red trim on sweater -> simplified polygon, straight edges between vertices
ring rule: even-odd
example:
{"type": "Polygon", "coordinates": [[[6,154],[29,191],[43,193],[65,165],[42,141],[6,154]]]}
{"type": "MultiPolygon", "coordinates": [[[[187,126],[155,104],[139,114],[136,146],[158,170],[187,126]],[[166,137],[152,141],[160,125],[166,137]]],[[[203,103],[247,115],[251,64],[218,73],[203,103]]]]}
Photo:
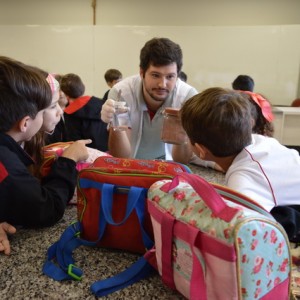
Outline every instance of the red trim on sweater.
{"type": "Polygon", "coordinates": [[[68,114],[71,114],[77,111],[87,104],[90,99],[91,99],[91,96],[83,96],[76,99],[72,102],[65,108],[64,112],[68,114]]]}
{"type": "Polygon", "coordinates": [[[8,173],[4,165],[0,162],[0,182],[2,182],[8,175],[8,173]]]}

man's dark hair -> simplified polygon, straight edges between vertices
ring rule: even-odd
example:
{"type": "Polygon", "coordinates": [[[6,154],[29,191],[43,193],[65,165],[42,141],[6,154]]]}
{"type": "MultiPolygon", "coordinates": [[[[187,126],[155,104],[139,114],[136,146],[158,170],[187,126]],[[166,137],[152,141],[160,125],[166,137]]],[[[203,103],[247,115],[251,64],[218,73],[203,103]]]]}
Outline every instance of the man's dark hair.
{"type": "Polygon", "coordinates": [[[148,69],[151,64],[155,66],[165,66],[176,62],[177,68],[177,75],[181,71],[182,65],[182,51],[180,46],[167,38],[153,38],[147,42],[141,50],[140,55],[140,67],[144,72],[148,69]]]}

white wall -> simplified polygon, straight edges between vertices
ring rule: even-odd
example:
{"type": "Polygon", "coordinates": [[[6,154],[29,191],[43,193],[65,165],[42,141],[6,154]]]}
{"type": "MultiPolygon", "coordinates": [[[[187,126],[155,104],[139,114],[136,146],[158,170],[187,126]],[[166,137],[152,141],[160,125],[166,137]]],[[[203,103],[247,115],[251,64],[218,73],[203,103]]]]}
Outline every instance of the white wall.
{"type": "MultiPolygon", "coordinates": [[[[300,24],[300,0],[294,0],[184,0],[96,0],[96,25],[118,25],[159,26],[215,26],[266,25],[288,25],[300,24]]],[[[24,25],[28,24],[51,25],[93,25],[93,9],[91,5],[92,0],[0,0],[0,25],[24,25]]]]}
{"type": "Polygon", "coordinates": [[[166,36],[179,43],[183,49],[184,59],[184,70],[188,75],[188,81],[200,91],[208,87],[215,86],[229,87],[233,79],[239,74],[250,74],[256,82],[256,91],[265,94],[275,105],[289,105],[293,99],[300,95],[299,81],[300,59],[300,1],[269,0],[251,1],[238,0],[184,1],[158,0],[149,1],[139,0],[97,0],[96,15],[96,26],[93,26],[93,9],[89,0],[25,0],[0,0],[0,53],[43,68],[51,72],[62,73],[73,72],[79,74],[86,84],[88,94],[93,94],[101,97],[107,89],[103,76],[107,68],[118,68],[127,76],[138,72],[139,58],[139,51],[146,41],[154,36],[166,36]]]}

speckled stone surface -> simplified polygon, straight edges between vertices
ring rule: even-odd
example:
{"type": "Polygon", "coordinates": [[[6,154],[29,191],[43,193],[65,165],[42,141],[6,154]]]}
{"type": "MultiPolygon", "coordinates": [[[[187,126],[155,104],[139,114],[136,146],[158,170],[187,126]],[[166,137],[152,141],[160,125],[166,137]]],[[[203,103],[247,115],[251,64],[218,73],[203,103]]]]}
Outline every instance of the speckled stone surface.
{"type": "MultiPolygon", "coordinates": [[[[138,259],[138,255],[120,252],[111,250],[82,247],[76,249],[74,257],[78,266],[83,269],[84,275],[81,281],[73,281],[57,282],[42,274],[42,267],[45,260],[48,247],[58,239],[64,230],[72,221],[76,220],[76,206],[68,206],[62,220],[57,224],[51,228],[39,229],[35,230],[31,229],[22,229],[18,230],[17,234],[11,237],[12,254],[9,256],[0,255],[0,300],[39,299],[98,299],[89,290],[90,285],[95,281],[109,277],[125,269],[138,259]]],[[[153,276],[137,283],[120,291],[114,293],[101,299],[134,299],[138,300],[143,299],[147,300],[162,299],[167,299],[180,300],[184,298],[176,292],[171,290],[163,285],[160,278],[157,274],[153,276]]],[[[222,184],[225,176],[219,172],[194,166],[190,166],[193,172],[198,174],[210,181],[222,184]]]]}

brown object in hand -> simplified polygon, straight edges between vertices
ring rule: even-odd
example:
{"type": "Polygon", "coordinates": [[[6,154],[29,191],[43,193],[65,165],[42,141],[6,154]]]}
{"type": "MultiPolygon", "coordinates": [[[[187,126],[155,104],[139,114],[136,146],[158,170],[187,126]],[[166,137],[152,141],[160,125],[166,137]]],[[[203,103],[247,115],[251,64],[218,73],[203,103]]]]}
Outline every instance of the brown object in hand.
{"type": "Polygon", "coordinates": [[[164,113],[164,119],[162,131],[161,136],[162,141],[166,143],[173,144],[178,144],[176,145],[184,144],[186,143],[188,139],[185,131],[182,126],[179,111],[179,109],[175,108],[165,108],[164,113]]]}

